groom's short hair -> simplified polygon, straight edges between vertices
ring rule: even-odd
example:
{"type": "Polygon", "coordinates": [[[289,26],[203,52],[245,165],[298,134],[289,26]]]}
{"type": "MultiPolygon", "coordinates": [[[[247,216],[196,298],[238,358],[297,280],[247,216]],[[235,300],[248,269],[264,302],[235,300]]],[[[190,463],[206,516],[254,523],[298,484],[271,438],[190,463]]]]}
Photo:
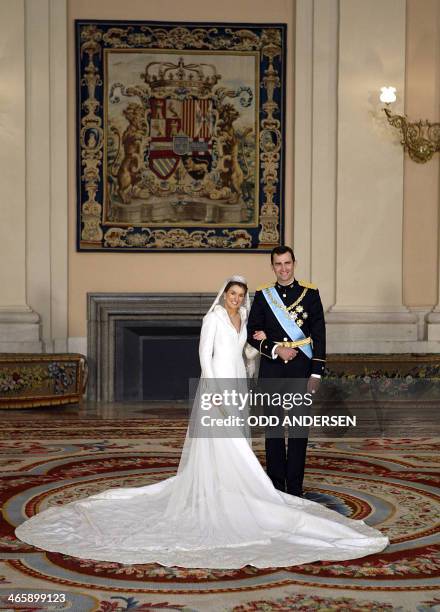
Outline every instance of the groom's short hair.
{"type": "Polygon", "coordinates": [[[292,261],[295,262],[295,258],[294,253],[291,247],[285,245],[281,245],[276,247],[272,249],[271,254],[271,262],[273,265],[273,261],[274,255],[283,255],[287,253],[291,253],[292,261]]]}

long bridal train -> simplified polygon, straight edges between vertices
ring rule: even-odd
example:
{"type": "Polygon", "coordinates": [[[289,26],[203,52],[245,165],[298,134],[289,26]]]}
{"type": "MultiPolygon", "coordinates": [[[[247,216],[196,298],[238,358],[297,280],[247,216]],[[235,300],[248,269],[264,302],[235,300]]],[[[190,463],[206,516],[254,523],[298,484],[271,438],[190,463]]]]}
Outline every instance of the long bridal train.
{"type": "Polygon", "coordinates": [[[191,440],[191,451],[184,469],[176,476],[155,484],[139,488],[113,489],[80,501],[47,509],[19,526],[15,532],[21,540],[46,550],[61,552],[77,557],[131,564],[156,562],[166,566],[218,568],[238,568],[249,564],[259,568],[289,566],[320,560],[343,560],[356,558],[381,551],[389,542],[376,530],[359,521],[348,519],[316,503],[282,493],[275,489],[244,438],[191,440]]]}
{"type": "Polygon", "coordinates": [[[258,567],[282,567],[320,560],[338,560],[353,559],[380,551],[388,544],[387,538],[363,522],[348,519],[316,503],[279,492],[267,476],[245,438],[207,439],[191,439],[191,449],[184,469],[176,476],[149,486],[126,489],[114,489],[65,506],[50,508],[33,517],[18,527],[16,533],[21,540],[45,550],[55,551],[78,557],[123,563],[158,563],[168,566],[219,568],[238,568],[249,564],[258,567]]]}
{"type": "MultiPolygon", "coordinates": [[[[387,546],[388,540],[380,532],[361,521],[351,520],[316,503],[288,495],[274,488],[244,436],[220,438],[211,437],[191,437],[188,432],[177,475],[155,484],[137,488],[112,489],[76,502],[49,508],[26,521],[16,529],[17,538],[45,550],[61,552],[72,556],[127,564],[156,562],[166,566],[217,568],[239,568],[249,564],[258,568],[291,566],[321,560],[347,560],[379,552],[387,546]]],[[[239,309],[242,323],[239,334],[232,324],[225,309],[219,304],[222,289],[203,323],[200,345],[202,372],[205,377],[244,378],[245,368],[242,355],[246,339],[246,308],[239,309]]]]}

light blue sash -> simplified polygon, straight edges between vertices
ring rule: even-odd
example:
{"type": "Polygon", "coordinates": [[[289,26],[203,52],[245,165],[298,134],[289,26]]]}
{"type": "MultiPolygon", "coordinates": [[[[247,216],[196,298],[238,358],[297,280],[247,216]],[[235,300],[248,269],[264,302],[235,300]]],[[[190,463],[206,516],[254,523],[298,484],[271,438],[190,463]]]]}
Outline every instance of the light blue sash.
{"type": "MultiPolygon", "coordinates": [[[[278,294],[275,287],[264,288],[262,292],[268,304],[279,323],[283,329],[288,335],[293,342],[307,338],[295,321],[291,319],[285,309],[285,307],[278,294]]],[[[313,354],[312,349],[310,344],[305,344],[307,345],[297,347],[311,360],[313,354]]]]}

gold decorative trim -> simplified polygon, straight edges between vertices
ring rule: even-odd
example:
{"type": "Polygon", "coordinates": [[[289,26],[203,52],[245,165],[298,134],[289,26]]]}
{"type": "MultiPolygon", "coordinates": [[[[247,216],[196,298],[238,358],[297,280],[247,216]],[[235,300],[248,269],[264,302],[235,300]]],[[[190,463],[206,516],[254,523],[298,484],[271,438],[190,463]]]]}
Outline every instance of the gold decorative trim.
{"type": "Polygon", "coordinates": [[[285,341],[275,342],[276,345],[279,346],[286,348],[295,348],[311,344],[312,340],[311,337],[308,337],[303,339],[295,341],[285,341]]]}
{"type": "Polygon", "coordinates": [[[275,286],[275,283],[273,282],[269,283],[260,285],[257,287],[257,291],[261,291],[267,288],[269,288],[275,286]]]}
{"type": "Polygon", "coordinates": [[[307,286],[297,300],[287,307],[279,303],[275,300],[274,300],[272,296],[269,292],[265,293],[269,298],[272,304],[281,310],[283,310],[287,312],[288,313],[298,305],[302,300],[306,294],[308,290],[307,286]]]}
{"type": "Polygon", "coordinates": [[[317,286],[309,282],[307,282],[303,280],[299,280],[298,282],[300,286],[305,287],[309,289],[317,289],[317,286]]]}
{"type": "Polygon", "coordinates": [[[272,358],[272,355],[270,354],[264,353],[261,348],[263,342],[267,341],[267,339],[264,339],[260,341],[260,345],[259,350],[260,354],[261,354],[269,358],[272,358]]]}

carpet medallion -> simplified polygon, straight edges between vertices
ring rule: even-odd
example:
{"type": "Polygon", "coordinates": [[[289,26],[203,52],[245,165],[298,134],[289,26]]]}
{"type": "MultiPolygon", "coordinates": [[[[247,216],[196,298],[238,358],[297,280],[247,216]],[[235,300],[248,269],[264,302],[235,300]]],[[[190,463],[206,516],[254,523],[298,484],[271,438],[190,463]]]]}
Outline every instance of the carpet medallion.
{"type": "MultiPolygon", "coordinates": [[[[4,424],[0,433],[0,492],[3,508],[3,519],[0,532],[0,609],[97,611],[142,610],[267,610],[432,611],[440,609],[439,582],[440,567],[439,540],[440,513],[438,440],[430,438],[310,440],[305,483],[307,497],[349,517],[363,520],[387,534],[392,544],[386,551],[361,559],[342,562],[319,562],[295,567],[258,569],[248,566],[239,570],[165,568],[157,564],[129,565],[78,559],[57,553],[44,552],[15,540],[14,529],[24,518],[51,506],[67,503],[112,487],[144,486],[171,476],[176,472],[185,430],[185,420],[134,419],[121,421],[57,419],[38,423],[22,422],[17,426],[4,424]],[[7,603],[10,593],[64,593],[67,602],[7,603]]],[[[263,462],[263,441],[256,441],[256,453],[263,462]]]]}

